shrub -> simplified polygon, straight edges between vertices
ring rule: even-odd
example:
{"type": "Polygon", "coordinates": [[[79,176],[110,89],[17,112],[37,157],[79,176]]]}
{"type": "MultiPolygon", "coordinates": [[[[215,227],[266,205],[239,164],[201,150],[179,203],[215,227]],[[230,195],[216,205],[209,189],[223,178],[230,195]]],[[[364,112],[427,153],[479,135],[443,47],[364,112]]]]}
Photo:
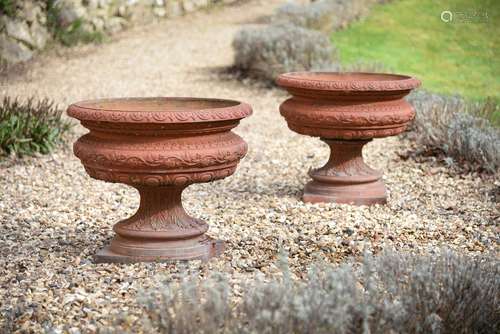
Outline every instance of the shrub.
{"type": "Polygon", "coordinates": [[[54,38],[58,41],[65,46],[73,46],[82,43],[86,44],[91,43],[102,43],[104,40],[104,33],[100,31],[89,31],[84,28],[83,19],[78,19],[73,22],[66,28],[59,28],[55,29],[54,34],[54,38]]]}
{"type": "Polygon", "coordinates": [[[494,118],[500,107],[492,100],[481,102],[468,102],[459,97],[453,97],[430,93],[423,91],[417,91],[409,96],[409,101],[414,105],[417,115],[413,126],[417,143],[432,151],[437,151],[457,160],[471,164],[478,169],[491,172],[495,172],[500,166],[500,130],[494,127],[487,117],[494,118]]]}
{"type": "Polygon", "coordinates": [[[164,333],[422,333],[493,333],[499,331],[500,319],[496,313],[500,306],[500,263],[496,258],[482,257],[472,258],[444,250],[440,256],[424,255],[419,256],[403,253],[386,253],[376,257],[367,256],[359,269],[349,264],[336,268],[325,265],[317,265],[310,270],[306,281],[292,281],[287,267],[283,266],[283,279],[267,282],[260,280],[244,285],[244,294],[236,304],[231,303],[230,283],[219,273],[205,280],[183,278],[177,283],[169,283],[157,290],[144,293],[141,299],[144,306],[145,315],[138,324],[127,323],[126,316],[111,329],[101,332],[122,332],[126,329],[137,331],[164,333]]]}
{"type": "Polygon", "coordinates": [[[279,74],[294,71],[325,70],[340,69],[334,48],[331,43],[328,36],[320,32],[329,32],[344,27],[354,20],[365,14],[373,3],[382,2],[381,0],[320,0],[305,5],[290,3],[280,6],[272,18],[272,24],[265,28],[246,28],[239,32],[233,41],[233,47],[235,51],[234,67],[247,75],[273,82],[279,74]]]}
{"type": "Polygon", "coordinates": [[[15,0],[0,0],[0,16],[3,15],[9,16],[11,17],[15,16],[17,7],[16,4],[15,0]]]}
{"type": "Polygon", "coordinates": [[[372,0],[321,0],[306,4],[288,3],[278,8],[272,20],[276,22],[293,24],[305,28],[327,32],[331,32],[345,27],[350,23],[362,16],[366,15],[370,7],[376,1],[372,0]]]}
{"type": "Polygon", "coordinates": [[[56,41],[57,41],[65,46],[73,46],[82,43],[102,43],[106,37],[102,31],[90,31],[85,28],[84,20],[82,18],[78,18],[68,25],[65,25],[60,22],[60,10],[61,12],[60,4],[55,0],[47,0],[47,26],[56,41]]]}
{"type": "Polygon", "coordinates": [[[70,128],[70,123],[61,118],[62,110],[58,109],[53,103],[47,99],[36,101],[33,97],[23,103],[16,99],[12,99],[5,97],[0,106],[0,155],[5,155],[14,154],[19,156],[37,153],[48,154],[60,140],[62,135],[70,128]]]}
{"type": "Polygon", "coordinates": [[[328,38],[319,32],[306,29],[292,25],[283,25],[271,25],[265,28],[261,28],[243,29],[238,33],[233,41],[233,47],[235,51],[235,67],[243,71],[251,76],[273,81],[279,74],[294,71],[299,71],[324,68],[330,66],[334,51],[328,38]]]}

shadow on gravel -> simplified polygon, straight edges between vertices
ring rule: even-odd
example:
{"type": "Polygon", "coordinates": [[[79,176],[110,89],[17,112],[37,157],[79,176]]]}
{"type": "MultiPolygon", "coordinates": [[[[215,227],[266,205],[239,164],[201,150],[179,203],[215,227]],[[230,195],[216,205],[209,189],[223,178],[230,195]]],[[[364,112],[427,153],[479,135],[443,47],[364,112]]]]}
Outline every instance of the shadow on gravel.
{"type": "Polygon", "coordinates": [[[4,86],[14,81],[19,79],[27,74],[32,65],[34,61],[33,59],[31,60],[11,65],[8,65],[4,63],[0,63],[0,87],[4,86]]]}
{"type": "Polygon", "coordinates": [[[302,196],[302,187],[298,187],[295,185],[290,184],[286,184],[275,182],[277,183],[266,184],[266,188],[271,189],[272,190],[258,190],[254,187],[250,187],[242,189],[237,192],[244,192],[248,198],[253,196],[251,195],[256,195],[276,197],[281,198],[289,198],[299,200],[301,200],[302,196]]]}

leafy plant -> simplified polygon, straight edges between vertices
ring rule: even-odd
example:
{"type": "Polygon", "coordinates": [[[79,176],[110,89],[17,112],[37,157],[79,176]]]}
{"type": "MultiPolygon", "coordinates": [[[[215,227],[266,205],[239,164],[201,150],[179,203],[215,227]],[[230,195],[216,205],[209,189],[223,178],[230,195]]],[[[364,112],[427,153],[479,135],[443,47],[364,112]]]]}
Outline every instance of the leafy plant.
{"type": "Polygon", "coordinates": [[[54,35],[55,38],[65,46],[73,46],[82,43],[88,44],[89,43],[102,43],[104,40],[104,34],[100,31],[88,31],[84,29],[83,20],[79,18],[73,22],[71,24],[68,28],[57,29],[54,35]]]}
{"type": "Polygon", "coordinates": [[[125,315],[111,328],[100,329],[102,333],[124,332],[173,333],[398,333],[496,333],[500,328],[500,319],[497,313],[500,306],[500,262],[494,257],[468,257],[444,249],[440,255],[418,255],[407,253],[387,252],[377,257],[366,256],[361,265],[347,264],[336,268],[321,263],[311,269],[305,282],[292,280],[288,267],[284,263],[282,279],[268,281],[258,280],[243,285],[243,295],[235,302],[231,295],[230,282],[221,274],[215,274],[203,280],[183,276],[175,283],[168,283],[157,290],[146,292],[141,297],[145,315],[136,323],[131,323],[125,315]]]}
{"type": "Polygon", "coordinates": [[[9,16],[11,17],[15,16],[16,12],[16,0],[0,0],[0,16],[3,15],[9,16]]]}
{"type": "Polygon", "coordinates": [[[28,99],[25,103],[5,96],[0,106],[0,155],[7,155],[14,154],[20,156],[37,153],[48,154],[60,140],[62,135],[70,129],[70,123],[62,119],[62,110],[58,109],[52,101],[45,99],[37,101],[33,98],[28,99]]]}

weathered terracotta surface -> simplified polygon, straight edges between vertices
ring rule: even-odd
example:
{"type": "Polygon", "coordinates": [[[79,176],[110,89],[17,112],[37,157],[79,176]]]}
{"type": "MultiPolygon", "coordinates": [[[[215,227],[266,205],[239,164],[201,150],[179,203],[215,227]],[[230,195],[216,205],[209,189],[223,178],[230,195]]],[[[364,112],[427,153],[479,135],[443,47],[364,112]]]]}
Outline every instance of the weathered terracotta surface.
{"type": "Polygon", "coordinates": [[[128,262],[172,260],[206,259],[221,252],[224,244],[205,236],[209,226],[201,220],[189,216],[182,207],[181,193],[190,184],[218,180],[233,174],[239,161],[247,153],[247,146],[243,139],[231,131],[241,120],[252,113],[251,107],[247,104],[229,100],[182,98],[131,98],[88,101],[72,104],[67,110],[68,115],[78,119],[90,132],[78,139],[74,146],[74,153],[81,161],[89,175],[96,179],[127,184],[137,189],[140,194],[140,207],[133,216],[114,225],[116,235],[109,246],[99,252],[95,257],[96,262],[128,262]]]}
{"type": "Polygon", "coordinates": [[[410,91],[420,85],[420,81],[411,77],[399,75],[368,73],[300,72],[284,74],[278,77],[277,84],[286,89],[293,96],[280,105],[281,115],[285,118],[290,129],[301,134],[318,137],[329,145],[331,150],[330,158],[326,165],[309,173],[313,180],[305,186],[303,200],[307,202],[331,202],[367,205],[378,203],[386,203],[386,189],[381,179],[382,173],[371,168],[364,163],[362,155],[362,146],[374,138],[396,135],[404,131],[415,115],[413,108],[403,99],[410,91]]]}

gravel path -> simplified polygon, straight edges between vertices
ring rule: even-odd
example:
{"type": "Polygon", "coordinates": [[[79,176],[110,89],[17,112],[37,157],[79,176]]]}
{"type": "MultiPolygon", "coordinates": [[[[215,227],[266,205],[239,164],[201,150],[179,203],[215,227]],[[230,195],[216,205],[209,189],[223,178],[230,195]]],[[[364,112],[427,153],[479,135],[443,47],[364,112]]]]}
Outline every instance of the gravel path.
{"type": "MultiPolygon", "coordinates": [[[[227,241],[227,249],[223,256],[206,264],[191,262],[188,266],[206,271],[216,269],[226,271],[233,279],[236,290],[239,282],[260,273],[271,275],[278,271],[275,264],[278,248],[288,250],[292,270],[299,278],[306,267],[319,258],[335,263],[360,255],[364,249],[375,252],[389,248],[417,251],[436,250],[445,245],[468,253],[498,251],[499,209],[490,194],[500,183],[471,176],[450,175],[445,168],[401,160],[397,154],[405,149],[406,143],[397,138],[377,140],[366,146],[367,163],[385,171],[385,180],[390,192],[388,206],[358,207],[330,204],[314,205],[301,203],[300,191],[308,178],[306,172],[310,166],[320,166],[328,156],[327,147],[318,140],[297,135],[287,129],[277,110],[286,93],[219,77],[214,68],[231,65],[232,60],[231,39],[242,24],[250,24],[282,2],[261,0],[218,9],[128,31],[103,46],[86,46],[57,55],[45,55],[30,66],[30,71],[2,85],[0,95],[49,96],[62,105],[88,98],[132,96],[193,96],[237,99],[251,103],[255,114],[243,122],[236,130],[249,144],[250,150],[234,176],[216,183],[191,186],[184,194],[187,211],[209,222],[211,235],[227,241]]],[[[3,311],[20,304],[17,324],[39,332],[46,321],[61,329],[65,326],[93,330],[97,326],[108,323],[109,313],[125,311],[141,316],[134,297],[140,289],[158,285],[158,275],[169,276],[180,268],[172,264],[94,265],[90,257],[112,237],[111,225],[132,214],[138,205],[138,197],[134,190],[122,185],[105,183],[91,179],[68,148],[61,148],[52,155],[26,159],[16,165],[0,167],[0,300],[3,311]]],[[[77,127],[75,133],[83,133],[83,128],[77,127]]]]}

